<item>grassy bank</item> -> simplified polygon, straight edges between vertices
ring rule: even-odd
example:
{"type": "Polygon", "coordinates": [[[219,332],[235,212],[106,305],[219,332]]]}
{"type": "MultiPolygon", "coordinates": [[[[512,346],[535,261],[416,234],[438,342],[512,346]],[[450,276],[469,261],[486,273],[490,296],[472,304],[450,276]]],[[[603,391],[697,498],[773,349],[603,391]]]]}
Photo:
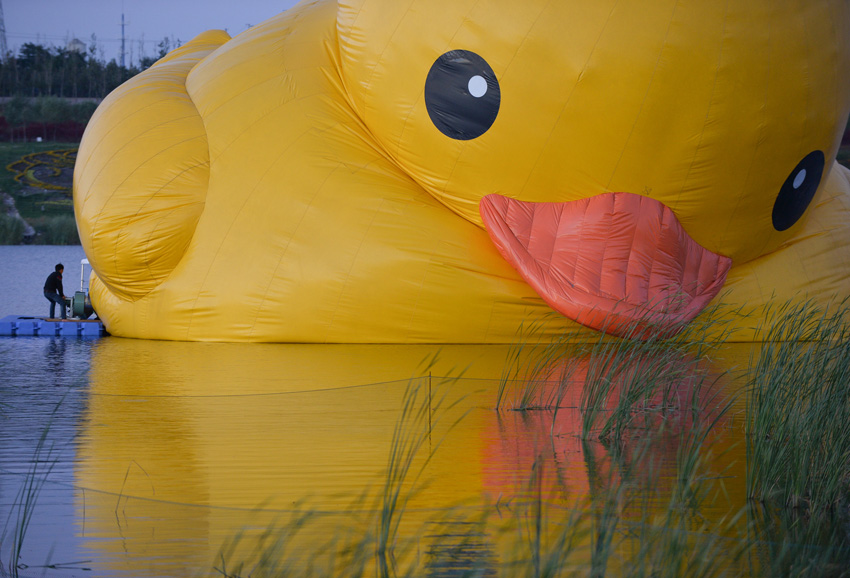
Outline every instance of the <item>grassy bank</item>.
{"type": "Polygon", "coordinates": [[[18,244],[23,243],[67,245],[80,244],[73,213],[72,189],[73,155],[67,152],[76,149],[78,145],[71,143],[43,142],[10,143],[0,142],[0,191],[10,196],[18,215],[8,213],[8,205],[0,213],[0,244],[18,244]]]}

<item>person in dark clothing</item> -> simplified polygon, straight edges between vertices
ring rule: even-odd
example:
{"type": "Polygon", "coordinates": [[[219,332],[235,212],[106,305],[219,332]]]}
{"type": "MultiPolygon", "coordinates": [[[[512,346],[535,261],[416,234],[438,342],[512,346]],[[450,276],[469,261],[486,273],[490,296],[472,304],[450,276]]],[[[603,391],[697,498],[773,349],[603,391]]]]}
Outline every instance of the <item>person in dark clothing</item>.
{"type": "Polygon", "coordinates": [[[44,295],[50,302],[50,318],[54,318],[55,310],[57,303],[60,307],[62,319],[66,319],[65,299],[62,282],[62,274],[65,267],[60,263],[55,266],[55,270],[47,278],[44,285],[44,295]]]}

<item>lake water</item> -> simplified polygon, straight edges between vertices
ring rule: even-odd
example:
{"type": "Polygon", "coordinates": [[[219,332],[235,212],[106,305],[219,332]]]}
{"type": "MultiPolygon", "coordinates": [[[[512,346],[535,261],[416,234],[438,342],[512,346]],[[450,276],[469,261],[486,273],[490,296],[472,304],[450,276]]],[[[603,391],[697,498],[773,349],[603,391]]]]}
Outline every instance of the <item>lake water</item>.
{"type": "MultiPolygon", "coordinates": [[[[462,576],[462,570],[475,566],[484,575],[513,575],[507,561],[514,557],[540,561],[522,548],[533,544],[535,521],[543,520],[543,534],[557,532],[576,505],[605,494],[624,480],[649,482],[643,503],[653,513],[663,512],[679,474],[683,435],[697,428],[687,412],[672,412],[650,426],[667,432],[653,441],[649,459],[640,457],[645,431],[630,432],[621,444],[580,439],[579,386],[565,392],[559,411],[495,409],[503,377],[522,378],[530,373],[513,362],[516,350],[508,346],[286,345],[181,343],[116,338],[0,338],[0,564],[7,568],[23,535],[18,559],[20,576],[218,576],[223,564],[231,569],[251,556],[265,536],[266,549],[277,563],[302,558],[335,539],[339,558],[351,554],[343,546],[377,532],[386,497],[401,488],[393,542],[399,566],[411,559],[419,576],[462,576]],[[419,450],[410,454],[411,468],[396,484],[387,474],[393,447],[419,450]],[[411,405],[415,414],[403,413],[406,392],[419,391],[411,405]],[[285,531],[293,534],[274,549],[267,550],[285,531]]],[[[737,401],[709,437],[712,452],[706,469],[722,482],[722,496],[699,509],[711,535],[723,541],[732,530],[720,522],[746,505],[745,456],[742,443],[742,401],[737,401]]],[[[40,284],[57,260],[65,264],[67,274],[82,256],[80,248],[0,247],[3,270],[14,271],[14,281],[4,274],[2,288],[4,315],[46,308],[40,284]]],[[[750,345],[728,346],[715,353],[707,371],[713,377],[742,366],[750,354],[750,345]]],[[[568,368],[576,384],[588,372],[587,358],[555,359],[548,370],[568,368]]],[[[647,512],[632,504],[617,512],[622,538],[633,534],[635,520],[647,512]]],[[[523,379],[510,383],[506,405],[517,405],[523,379]]],[[[713,386],[732,394],[740,386],[728,374],[713,386]]],[[[609,568],[625,565],[629,555],[618,546],[609,568]]],[[[592,531],[578,537],[575,542],[588,553],[593,542],[592,531]]]]}
{"type": "Polygon", "coordinates": [[[81,270],[80,261],[86,257],[81,246],[0,246],[0,317],[8,315],[45,316],[49,315],[49,303],[43,295],[44,281],[58,262],[65,266],[63,277],[63,286],[66,296],[72,296],[75,290],[79,290],[81,281],[81,270]]]}

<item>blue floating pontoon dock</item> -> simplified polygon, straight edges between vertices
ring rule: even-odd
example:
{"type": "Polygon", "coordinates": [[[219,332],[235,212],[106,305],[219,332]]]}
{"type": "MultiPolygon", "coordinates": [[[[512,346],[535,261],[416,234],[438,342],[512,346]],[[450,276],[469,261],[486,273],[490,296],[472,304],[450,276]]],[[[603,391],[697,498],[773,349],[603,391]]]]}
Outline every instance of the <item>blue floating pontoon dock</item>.
{"type": "Polygon", "coordinates": [[[97,319],[50,319],[37,317],[11,315],[0,319],[0,336],[14,336],[81,337],[99,337],[107,335],[103,323],[97,319]]]}
{"type": "Polygon", "coordinates": [[[102,322],[98,318],[88,319],[93,313],[85,285],[85,278],[86,267],[90,265],[88,259],[81,259],[81,275],[80,290],[74,293],[73,297],[67,300],[72,317],[65,319],[57,319],[33,316],[10,315],[0,319],[0,337],[4,336],[79,337],[100,337],[108,334],[102,322]]]}

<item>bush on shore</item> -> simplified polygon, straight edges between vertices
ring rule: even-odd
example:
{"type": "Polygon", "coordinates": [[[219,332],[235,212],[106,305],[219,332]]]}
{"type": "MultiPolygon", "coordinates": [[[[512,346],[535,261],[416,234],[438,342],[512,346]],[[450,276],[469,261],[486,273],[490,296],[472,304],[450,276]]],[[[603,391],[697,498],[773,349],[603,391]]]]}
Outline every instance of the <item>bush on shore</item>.
{"type": "Polygon", "coordinates": [[[20,218],[5,214],[0,214],[0,245],[13,245],[20,244],[23,240],[25,227],[24,223],[20,218]]]}
{"type": "Polygon", "coordinates": [[[76,225],[75,219],[73,215],[61,215],[44,217],[30,222],[39,233],[34,241],[36,244],[55,245],[80,245],[80,240],[76,225]]]}

